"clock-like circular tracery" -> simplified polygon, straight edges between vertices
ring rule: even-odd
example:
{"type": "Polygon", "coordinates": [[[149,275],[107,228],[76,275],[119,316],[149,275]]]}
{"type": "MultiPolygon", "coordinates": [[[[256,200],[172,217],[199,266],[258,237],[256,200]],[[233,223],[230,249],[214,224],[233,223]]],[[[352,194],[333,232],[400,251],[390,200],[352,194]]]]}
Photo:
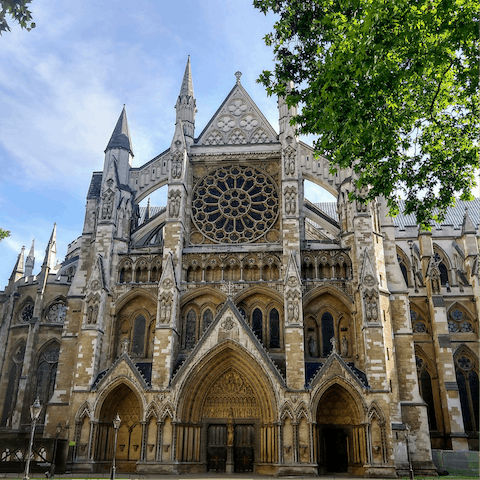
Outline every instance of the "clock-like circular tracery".
{"type": "Polygon", "coordinates": [[[232,166],[217,169],[207,174],[199,181],[194,190],[192,206],[192,213],[193,221],[204,236],[217,243],[233,243],[252,242],[263,236],[274,224],[278,215],[278,191],[275,182],[269,175],[255,167],[239,166],[232,166]]]}

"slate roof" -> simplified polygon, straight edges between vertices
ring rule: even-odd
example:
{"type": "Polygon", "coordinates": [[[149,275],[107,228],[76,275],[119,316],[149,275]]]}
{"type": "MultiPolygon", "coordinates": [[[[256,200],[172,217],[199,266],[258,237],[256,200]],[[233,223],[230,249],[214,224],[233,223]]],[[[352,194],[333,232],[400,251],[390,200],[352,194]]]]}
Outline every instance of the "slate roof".
{"type": "MultiPolygon", "coordinates": [[[[452,226],[457,229],[461,229],[465,212],[465,208],[468,208],[468,212],[473,224],[478,229],[480,222],[480,198],[475,198],[474,200],[465,202],[458,200],[455,207],[448,208],[445,219],[441,224],[437,223],[434,224],[437,230],[439,230],[444,226],[452,226]]],[[[400,230],[404,230],[406,226],[417,226],[416,218],[413,214],[407,215],[403,214],[405,207],[405,201],[401,200],[399,203],[400,213],[395,217],[393,217],[393,222],[400,230]]],[[[336,202],[323,202],[321,203],[315,203],[316,206],[332,218],[338,221],[338,216],[336,210],[337,205],[336,202]]]]}
{"type": "MultiPolygon", "coordinates": [[[[150,220],[158,214],[159,214],[166,210],[166,206],[150,206],[150,216],[149,220],[150,220]]],[[[142,225],[145,221],[145,216],[147,209],[147,207],[140,207],[139,210],[140,216],[138,222],[138,226],[142,225]]]]}
{"type": "Polygon", "coordinates": [[[93,172],[91,181],[87,195],[87,199],[90,199],[99,198],[101,189],[102,179],[103,173],[101,172],[93,172]]]}

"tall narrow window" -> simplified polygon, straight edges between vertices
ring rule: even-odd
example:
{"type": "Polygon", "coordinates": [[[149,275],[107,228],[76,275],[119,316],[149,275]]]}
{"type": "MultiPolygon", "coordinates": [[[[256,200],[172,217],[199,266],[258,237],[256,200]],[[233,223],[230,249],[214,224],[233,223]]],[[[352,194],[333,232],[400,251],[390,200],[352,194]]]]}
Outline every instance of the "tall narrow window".
{"type": "MultiPolygon", "coordinates": [[[[40,356],[37,371],[34,398],[39,397],[41,405],[45,405],[50,399],[53,394],[54,390],[60,348],[58,344],[51,344],[45,348],[40,356]]],[[[45,408],[41,413],[45,414],[45,408]]]]}
{"type": "Polygon", "coordinates": [[[456,378],[459,389],[462,412],[464,422],[465,430],[469,432],[479,432],[479,383],[478,374],[474,369],[474,364],[471,358],[465,355],[460,355],[456,361],[456,378]]]}
{"type": "Polygon", "coordinates": [[[205,331],[213,321],[213,314],[211,310],[209,309],[207,309],[203,314],[203,330],[205,331]]]}
{"type": "Polygon", "coordinates": [[[440,276],[441,284],[445,286],[448,281],[448,272],[446,267],[444,263],[442,261],[438,266],[438,268],[440,272],[440,276]]]}
{"type": "Polygon", "coordinates": [[[146,320],[143,315],[139,315],[135,318],[132,339],[132,344],[131,351],[133,356],[140,357],[145,357],[145,344],[146,324],[146,320]]]}
{"type": "Polygon", "coordinates": [[[123,267],[120,271],[119,279],[119,283],[125,283],[125,270],[123,267]]]}
{"type": "Polygon", "coordinates": [[[9,374],[4,406],[0,426],[11,426],[12,415],[15,407],[18,390],[18,385],[25,353],[25,345],[22,344],[16,348],[12,359],[12,363],[9,374]]]}
{"type": "Polygon", "coordinates": [[[327,356],[332,352],[332,347],[331,338],[335,336],[334,333],[334,326],[333,317],[330,312],[326,312],[322,315],[321,320],[322,342],[322,352],[323,358],[327,356]]]}
{"type": "Polygon", "coordinates": [[[196,339],[196,313],[193,309],[188,312],[186,320],[185,335],[185,349],[189,349],[194,347],[196,339]]]}
{"type": "Polygon", "coordinates": [[[254,333],[260,340],[261,341],[263,341],[263,317],[262,313],[260,309],[256,308],[253,312],[252,319],[252,329],[254,333]]]}
{"type": "Polygon", "coordinates": [[[426,362],[422,358],[417,356],[416,358],[417,372],[419,382],[420,392],[423,399],[427,404],[427,411],[428,419],[430,430],[438,430],[437,424],[434,403],[433,391],[432,386],[431,377],[429,373],[426,368],[426,362]]]}
{"type": "Polygon", "coordinates": [[[270,340],[269,344],[270,348],[280,348],[280,334],[279,313],[275,308],[270,311],[270,340]]]}

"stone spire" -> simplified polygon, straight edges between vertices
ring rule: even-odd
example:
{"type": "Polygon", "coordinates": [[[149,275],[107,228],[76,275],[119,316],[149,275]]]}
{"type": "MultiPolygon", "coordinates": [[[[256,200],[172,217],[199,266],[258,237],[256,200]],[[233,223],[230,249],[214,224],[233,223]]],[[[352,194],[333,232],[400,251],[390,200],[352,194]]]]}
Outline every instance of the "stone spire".
{"type": "Polygon", "coordinates": [[[175,108],[176,108],[176,123],[183,121],[183,131],[185,136],[193,143],[194,135],[196,106],[196,102],[194,96],[192,75],[190,61],[190,57],[189,55],[180,91],[175,108]]]}
{"type": "Polygon", "coordinates": [[[24,266],[24,252],[25,248],[23,245],[21,251],[19,254],[10,278],[11,281],[15,282],[22,278],[24,271],[23,264],[24,266]]]}
{"type": "Polygon", "coordinates": [[[51,269],[49,270],[54,270],[57,249],[56,248],[56,222],[54,225],[50,239],[47,245],[45,256],[42,267],[47,267],[51,269]]]}
{"type": "Polygon", "coordinates": [[[113,132],[108,144],[105,150],[105,154],[108,150],[115,149],[123,149],[130,153],[133,157],[132,143],[130,135],[126,113],[125,105],[124,105],[121,113],[113,132]]]}
{"type": "Polygon", "coordinates": [[[462,224],[462,235],[469,234],[476,234],[476,229],[474,225],[468,212],[468,208],[465,208],[465,212],[462,224]]]}
{"type": "Polygon", "coordinates": [[[25,276],[27,277],[33,275],[33,271],[35,262],[34,245],[35,241],[33,238],[31,247],[25,263],[25,276]]]}
{"type": "Polygon", "coordinates": [[[145,213],[144,222],[148,221],[150,218],[151,213],[150,204],[150,198],[148,198],[147,203],[146,211],[145,213]]]}

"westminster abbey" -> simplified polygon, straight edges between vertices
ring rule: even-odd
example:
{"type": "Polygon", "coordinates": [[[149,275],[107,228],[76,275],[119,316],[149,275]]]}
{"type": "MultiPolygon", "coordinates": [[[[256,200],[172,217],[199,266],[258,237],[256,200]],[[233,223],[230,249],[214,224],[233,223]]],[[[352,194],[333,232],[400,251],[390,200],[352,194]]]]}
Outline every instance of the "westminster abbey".
{"type": "Polygon", "coordinates": [[[480,200],[461,202],[430,232],[420,230],[411,216],[388,217],[386,203],[382,198],[366,204],[348,200],[355,188],[355,172],[345,169],[332,176],[327,158],[315,156],[311,147],[301,141],[289,123],[296,111],[278,99],[279,133],[275,131],[244,88],[238,71],[229,94],[197,137],[195,133],[196,102],[189,59],[176,103],[176,119],[169,148],[139,167],[131,167],[134,152],[124,107],[106,148],[102,170],[92,173],[82,234],[70,244],[64,261],[56,262],[56,225],[40,268],[35,269],[34,246],[28,255],[22,249],[5,290],[0,292],[0,466],[24,461],[30,430],[30,406],[37,396],[43,408],[34,439],[34,461],[51,463],[54,445],[58,445],[57,465],[72,472],[109,472],[113,459],[115,432],[112,421],[118,413],[121,420],[116,448],[117,471],[150,474],[174,474],[211,472],[314,476],[342,472],[360,476],[393,477],[407,474],[411,464],[416,474],[436,474],[438,451],[464,455],[479,448],[479,244],[480,200]],[[335,195],[336,203],[312,203],[303,196],[306,180],[335,195]],[[139,205],[161,186],[168,190],[167,207],[139,205]]]}

